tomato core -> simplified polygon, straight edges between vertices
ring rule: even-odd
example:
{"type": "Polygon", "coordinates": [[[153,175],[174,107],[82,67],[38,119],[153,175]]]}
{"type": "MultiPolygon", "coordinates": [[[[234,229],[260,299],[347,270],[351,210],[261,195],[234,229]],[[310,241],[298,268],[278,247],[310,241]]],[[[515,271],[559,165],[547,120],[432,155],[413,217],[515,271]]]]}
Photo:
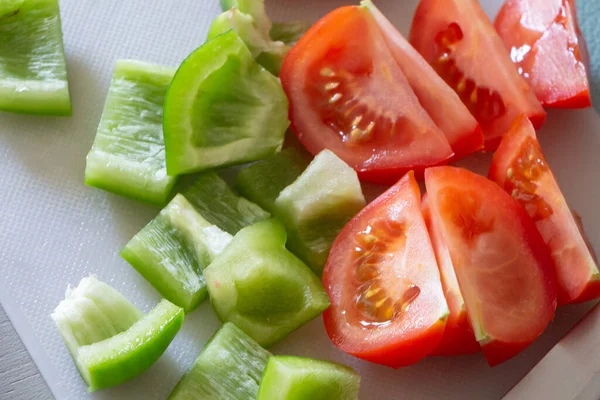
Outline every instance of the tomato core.
{"type": "Polygon", "coordinates": [[[478,237],[482,234],[493,231],[494,227],[494,222],[493,218],[479,214],[479,210],[481,210],[483,202],[481,196],[471,192],[467,192],[451,187],[446,187],[440,191],[439,195],[441,200],[440,205],[445,215],[448,215],[453,224],[460,229],[461,234],[469,245],[475,245],[478,237]]]}

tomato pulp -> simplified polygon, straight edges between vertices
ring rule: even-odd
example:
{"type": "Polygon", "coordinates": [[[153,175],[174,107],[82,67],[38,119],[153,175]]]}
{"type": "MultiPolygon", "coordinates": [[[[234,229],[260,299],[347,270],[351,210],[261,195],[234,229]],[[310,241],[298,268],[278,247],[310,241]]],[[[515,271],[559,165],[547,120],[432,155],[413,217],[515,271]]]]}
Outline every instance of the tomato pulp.
{"type": "Polygon", "coordinates": [[[405,75],[394,59],[373,17],[366,8],[349,6],[336,9],[318,22],[302,37],[285,58],[280,76],[283,87],[290,101],[290,118],[293,130],[306,148],[315,155],[327,147],[356,170],[362,180],[388,184],[396,182],[403,174],[412,169],[422,173],[424,167],[446,163],[453,155],[452,148],[441,130],[419,102],[405,75]]]}
{"type": "Polygon", "coordinates": [[[556,180],[545,159],[531,123],[524,116],[515,121],[511,130],[507,133],[494,157],[489,174],[490,179],[495,181],[522,204],[536,224],[545,241],[551,250],[556,268],[558,283],[558,304],[565,304],[585,301],[600,297],[600,271],[577,223],[561,192],[556,180]]]}
{"type": "Polygon", "coordinates": [[[422,203],[422,208],[423,214],[431,239],[440,271],[445,297],[449,307],[450,312],[442,340],[430,355],[437,356],[450,356],[475,353],[480,351],[480,347],[476,339],[468,317],[465,301],[459,286],[448,248],[445,244],[442,233],[436,221],[432,218],[427,198],[425,194],[422,203]]]}
{"type": "Polygon", "coordinates": [[[333,343],[343,351],[362,359],[393,367],[407,366],[418,361],[430,353],[441,340],[449,310],[444,296],[433,248],[421,213],[420,192],[413,173],[409,172],[397,183],[365,208],[348,223],[334,243],[323,273],[323,283],[330,297],[331,305],[323,314],[326,330],[333,343]]]}
{"type": "Polygon", "coordinates": [[[482,9],[477,0],[422,0],[417,8],[410,34],[410,41],[413,45],[455,91],[480,124],[485,136],[485,149],[491,151],[496,149],[502,137],[516,117],[522,114],[527,115],[537,128],[541,126],[545,120],[546,115],[539,101],[524,79],[518,73],[502,40],[496,32],[493,25],[482,9]]]}
{"type": "Polygon", "coordinates": [[[584,60],[586,55],[585,44],[578,26],[575,0],[506,0],[495,21],[495,26],[509,51],[513,61],[518,67],[518,72],[526,79],[538,98],[545,106],[565,108],[583,108],[591,106],[591,98],[584,60]]]}
{"type": "Polygon", "coordinates": [[[556,306],[556,278],[550,253],[534,223],[520,204],[492,181],[464,169],[451,167],[429,168],[425,173],[425,179],[432,218],[439,229],[450,256],[475,335],[489,364],[496,365],[516,355],[539,336],[553,317],[556,306]]]}

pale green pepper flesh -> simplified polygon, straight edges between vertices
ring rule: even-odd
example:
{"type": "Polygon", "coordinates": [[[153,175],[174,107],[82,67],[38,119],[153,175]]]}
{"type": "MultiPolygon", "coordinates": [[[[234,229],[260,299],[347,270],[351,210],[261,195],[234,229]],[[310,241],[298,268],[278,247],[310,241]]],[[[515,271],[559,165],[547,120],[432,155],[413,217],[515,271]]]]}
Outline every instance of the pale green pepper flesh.
{"type": "Polygon", "coordinates": [[[259,160],[277,153],[282,147],[285,133],[289,125],[288,115],[288,101],[279,81],[256,62],[244,43],[234,31],[229,31],[212,39],[196,50],[183,62],[176,73],[166,96],[163,125],[165,137],[167,170],[170,175],[196,172],[259,160]]]}
{"type": "Polygon", "coordinates": [[[19,113],[62,116],[70,116],[72,111],[68,84],[58,0],[29,0],[22,3],[11,1],[4,5],[4,10],[0,7],[0,110],[19,113]]]}
{"type": "Polygon", "coordinates": [[[264,371],[257,400],[358,400],[360,380],[360,376],[350,368],[336,363],[300,357],[286,356],[275,356],[270,358],[264,371]]]}
{"type": "MultiPolygon", "coordinates": [[[[268,31],[271,41],[279,41],[289,46],[293,46],[311,26],[312,24],[306,21],[292,21],[288,22],[272,22],[271,29],[268,31]]],[[[262,10],[257,7],[263,4],[265,0],[219,0],[223,13],[233,8],[239,8],[241,4],[242,12],[256,15],[258,13],[254,10],[262,10]]],[[[265,13],[262,15],[258,15],[259,18],[264,19],[268,18],[265,13]]]]}
{"type": "Polygon", "coordinates": [[[195,399],[212,400],[250,400],[256,398],[263,371],[271,354],[262,347],[232,323],[226,323],[221,328],[208,342],[190,369],[182,378],[170,395],[169,400],[191,400],[195,399]]]}
{"type": "Polygon", "coordinates": [[[20,9],[24,2],[24,0],[0,0],[0,18],[4,17],[11,16],[21,11],[20,9]]]}
{"type": "Polygon", "coordinates": [[[164,101],[167,90],[175,72],[175,69],[137,61],[123,60],[117,62],[103,113],[92,148],[87,156],[85,175],[85,184],[155,205],[166,205],[177,177],[167,176],[164,143],[162,127],[164,101]]]}
{"type": "Polygon", "coordinates": [[[204,219],[182,195],[178,194],[161,212],[136,235],[130,241],[121,252],[121,256],[131,264],[163,297],[184,309],[186,313],[193,311],[208,295],[203,274],[204,268],[221,252],[231,239],[230,235],[204,219]]]}
{"type": "Polygon", "coordinates": [[[286,236],[285,228],[276,220],[270,219],[257,223],[238,232],[223,253],[214,260],[204,272],[213,308],[221,320],[234,323],[260,344],[267,347],[281,340],[290,333],[318,315],[329,306],[329,300],[317,276],[303,263],[285,248],[286,236]]]}
{"type": "Polygon", "coordinates": [[[83,279],[76,288],[68,291],[65,299],[59,304],[51,315],[82,377],[88,386],[89,392],[118,385],[132,379],[147,369],[160,358],[183,324],[184,313],[182,309],[163,299],[149,314],[145,315],[116,290],[92,276],[83,279]]]}
{"type": "Polygon", "coordinates": [[[275,201],[283,189],[293,183],[302,173],[309,164],[308,160],[299,151],[294,148],[288,148],[283,150],[279,153],[267,159],[263,160],[241,169],[236,179],[235,186],[242,196],[257,204],[272,214],[276,213],[275,201]]]}
{"type": "Polygon", "coordinates": [[[207,221],[230,234],[234,235],[241,229],[262,220],[269,218],[270,214],[259,206],[245,198],[237,195],[219,175],[212,171],[198,174],[195,178],[192,184],[181,192],[186,198],[207,221]]]}

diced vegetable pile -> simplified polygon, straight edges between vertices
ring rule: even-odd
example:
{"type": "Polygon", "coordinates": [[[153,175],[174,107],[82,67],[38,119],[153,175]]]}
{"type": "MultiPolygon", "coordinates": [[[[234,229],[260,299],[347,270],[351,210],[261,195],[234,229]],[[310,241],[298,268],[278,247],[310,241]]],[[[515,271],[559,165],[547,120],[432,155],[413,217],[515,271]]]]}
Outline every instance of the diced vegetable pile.
{"type": "MultiPolygon", "coordinates": [[[[600,298],[600,269],[577,216],[570,210],[538,142],[536,130],[545,123],[545,107],[582,108],[591,105],[574,5],[571,0],[507,0],[493,25],[476,0],[421,0],[407,41],[370,0],[334,10],[312,26],[304,22],[271,23],[262,0],[220,0],[224,12],[212,22],[207,41],[174,68],[130,60],[118,60],[85,172],[85,184],[164,208],[122,248],[121,256],[165,298],[145,315],[116,290],[92,276],[83,278],[51,314],[77,369],[91,392],[130,381],[159,359],[184,323],[184,317],[208,298],[222,325],[169,396],[173,399],[308,400],[358,399],[360,377],[350,368],[327,361],[271,354],[267,349],[322,313],[328,336],[338,348],[358,358],[396,368],[413,364],[425,357],[482,353],[492,367],[517,355],[543,333],[558,306],[600,298]],[[482,150],[495,151],[488,178],[448,164],[482,150]],[[367,206],[360,181],[392,185],[367,206]],[[294,134],[308,152],[289,142],[294,134]],[[417,179],[424,179],[426,194],[422,195],[417,179]]],[[[70,116],[71,109],[57,0],[0,0],[0,111],[70,116]]]]}

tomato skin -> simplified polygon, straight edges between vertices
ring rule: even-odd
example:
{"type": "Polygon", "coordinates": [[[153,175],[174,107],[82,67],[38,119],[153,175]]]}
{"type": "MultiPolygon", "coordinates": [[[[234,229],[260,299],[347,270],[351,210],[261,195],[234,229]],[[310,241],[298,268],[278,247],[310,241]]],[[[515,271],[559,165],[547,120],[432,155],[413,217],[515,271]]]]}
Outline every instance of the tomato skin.
{"type": "Polygon", "coordinates": [[[429,355],[432,356],[442,356],[446,357],[473,354],[481,352],[481,348],[475,338],[466,310],[457,315],[451,313],[446,325],[446,329],[441,341],[429,355]]]}
{"type": "Polygon", "coordinates": [[[496,366],[519,354],[528,347],[531,343],[518,343],[499,341],[495,341],[490,343],[483,346],[483,351],[488,364],[492,367],[496,366]]]}
{"type": "Polygon", "coordinates": [[[331,301],[331,306],[323,314],[326,331],[334,344],[342,350],[358,358],[395,368],[413,364],[428,355],[439,343],[444,332],[448,311],[433,250],[420,209],[420,190],[412,173],[408,173],[397,183],[371,203],[346,225],[334,243],[323,273],[323,283],[331,301]],[[377,275],[384,283],[382,287],[392,288],[393,296],[404,297],[401,293],[393,289],[410,281],[419,289],[419,293],[400,314],[386,324],[366,327],[362,321],[362,314],[358,314],[354,303],[361,286],[355,283],[358,271],[352,263],[358,233],[368,231],[378,221],[406,226],[404,236],[395,236],[387,241],[391,249],[384,251],[384,262],[379,262],[377,275]],[[404,252],[394,246],[404,240],[404,252]],[[414,260],[418,260],[418,268],[413,267],[414,260]]]}
{"type": "Polygon", "coordinates": [[[398,182],[398,174],[403,173],[405,174],[412,171],[415,177],[418,181],[422,181],[424,177],[424,173],[427,168],[432,167],[446,165],[451,162],[457,160],[456,156],[451,156],[433,164],[428,167],[420,166],[401,168],[403,169],[394,168],[382,169],[368,169],[358,170],[357,174],[360,180],[365,182],[369,182],[374,184],[390,186],[398,182]]]}
{"type": "MultiPolygon", "coordinates": [[[[570,303],[582,303],[600,298],[600,279],[596,279],[587,283],[585,287],[574,300],[570,301],[570,303]]],[[[568,296],[561,289],[559,300],[560,298],[559,305],[565,304],[569,304],[568,296]]]]}
{"type": "Polygon", "coordinates": [[[485,151],[492,151],[496,149],[503,135],[517,115],[526,114],[538,128],[544,123],[546,116],[544,109],[527,83],[518,73],[502,40],[495,31],[493,24],[485,14],[477,0],[421,0],[413,20],[410,35],[410,42],[456,92],[478,121],[485,135],[485,151]]]}
{"type": "Polygon", "coordinates": [[[451,167],[437,167],[426,170],[425,177],[432,217],[438,223],[449,252],[464,299],[471,324],[488,363],[493,366],[510,359],[531,343],[541,334],[553,317],[556,306],[556,278],[549,250],[534,223],[521,205],[492,181],[464,169],[451,167]]]}
{"type": "Polygon", "coordinates": [[[316,154],[326,148],[332,151],[357,171],[362,180],[390,184],[395,182],[410,170],[422,170],[429,166],[447,163],[454,153],[444,134],[421,105],[406,77],[394,59],[375,21],[369,12],[361,7],[346,6],[336,9],[321,19],[305,34],[285,57],[280,75],[282,85],[290,101],[289,117],[292,124],[292,129],[302,143],[311,153],[316,154]]]}
{"type": "Polygon", "coordinates": [[[576,7],[574,0],[506,0],[495,21],[495,26],[510,52],[514,63],[518,66],[519,73],[525,78],[544,106],[558,108],[586,108],[591,106],[591,99],[585,64],[586,52],[585,43],[578,26],[576,7]]]}
{"type": "Polygon", "coordinates": [[[455,153],[454,157],[452,158],[452,162],[457,161],[477,151],[480,151],[484,149],[484,144],[485,142],[483,132],[478,123],[474,130],[465,135],[457,140],[451,143],[452,148],[455,153]]]}
{"type": "MultiPolygon", "coordinates": [[[[342,350],[353,356],[363,360],[393,368],[401,368],[415,364],[426,356],[437,347],[444,333],[445,327],[445,322],[440,320],[422,333],[422,337],[415,339],[410,339],[385,346],[380,347],[376,349],[363,351],[342,350]],[[419,351],[414,351],[417,346],[419,351]]],[[[325,329],[333,343],[338,347],[337,342],[337,337],[335,331],[338,329],[334,322],[331,307],[323,312],[325,329]]]]}
{"type": "Polygon", "coordinates": [[[431,356],[452,356],[476,353],[482,351],[476,339],[468,317],[464,299],[461,292],[447,247],[443,241],[443,237],[438,226],[434,225],[435,221],[432,218],[427,198],[427,194],[423,195],[422,207],[423,215],[430,235],[440,271],[445,297],[449,307],[450,312],[442,339],[437,347],[432,351],[431,356]]]}
{"type": "Polygon", "coordinates": [[[555,178],[543,154],[532,125],[525,117],[519,117],[513,124],[511,130],[507,133],[494,157],[488,176],[508,192],[513,193],[524,204],[530,215],[535,220],[539,231],[549,247],[553,257],[558,279],[558,305],[583,302],[600,297],[600,272],[592,252],[589,248],[579,226],[567,204],[555,178]],[[523,165],[528,178],[524,178],[519,172],[518,165],[523,165]],[[524,158],[531,158],[535,162],[527,162],[524,158]]]}

